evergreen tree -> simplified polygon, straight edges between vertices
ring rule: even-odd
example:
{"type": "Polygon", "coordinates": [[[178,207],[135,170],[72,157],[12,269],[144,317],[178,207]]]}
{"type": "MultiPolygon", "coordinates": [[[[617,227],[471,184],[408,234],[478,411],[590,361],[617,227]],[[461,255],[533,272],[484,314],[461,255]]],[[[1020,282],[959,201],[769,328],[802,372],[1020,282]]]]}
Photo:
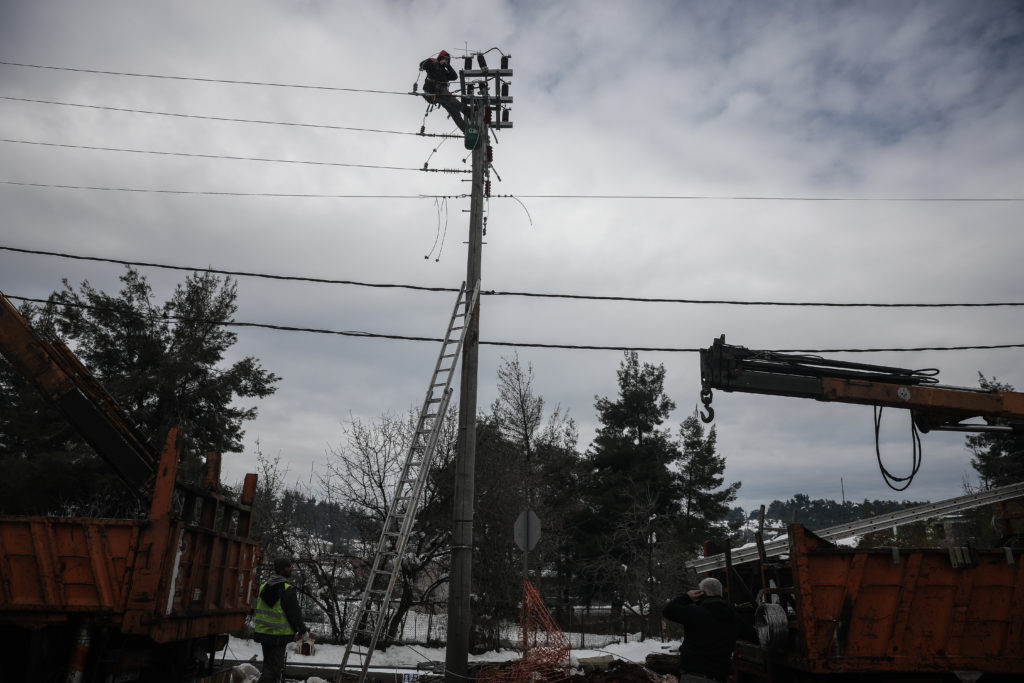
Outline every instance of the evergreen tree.
{"type": "Polygon", "coordinates": [[[514,542],[514,524],[523,507],[522,489],[524,479],[523,458],[515,443],[506,438],[493,416],[479,416],[477,424],[476,479],[474,513],[474,532],[473,585],[474,607],[472,611],[473,631],[472,646],[487,649],[500,648],[504,624],[516,621],[522,594],[522,553],[514,542]]]}
{"type": "MultiPolygon", "coordinates": [[[[966,437],[966,444],[973,456],[970,462],[978,473],[983,488],[991,488],[1024,481],[1024,435],[1017,433],[980,433],[966,437]]],[[[982,389],[993,391],[1014,391],[1013,386],[999,382],[994,378],[990,380],[979,373],[979,383],[982,389]]]]}
{"type": "MultiPolygon", "coordinates": [[[[596,398],[595,405],[601,425],[583,464],[583,496],[586,508],[579,525],[582,578],[592,596],[601,595],[614,601],[644,598],[635,594],[635,582],[630,582],[627,576],[615,571],[617,567],[653,567],[651,547],[657,540],[649,522],[656,519],[662,527],[679,512],[679,481],[669,468],[679,460],[679,451],[668,430],[660,429],[676,405],[664,392],[665,367],[639,363],[637,352],[626,352],[618,371],[619,395],[615,400],[596,398]]],[[[654,580],[649,570],[643,582],[647,601],[654,600],[649,592],[654,580]]]]}
{"type": "Polygon", "coordinates": [[[77,355],[144,430],[159,440],[170,426],[182,428],[187,454],[242,452],[243,423],[256,417],[256,407],[236,405],[236,398],[263,398],[274,392],[278,377],[260,367],[258,360],[248,356],[226,367],[222,364],[226,353],[237,341],[237,334],[221,323],[232,320],[237,308],[237,285],[233,280],[208,273],[195,273],[176,287],[170,299],[162,305],[154,304],[152,289],[144,276],[132,268],[120,277],[123,287],[116,297],[96,290],[84,281],[78,293],[65,281],[63,290],[51,295],[46,314],[54,323],[55,332],[75,347],[77,355]]]}
{"type": "MultiPolygon", "coordinates": [[[[696,412],[681,423],[682,455],[679,472],[680,485],[682,493],[682,538],[695,546],[708,538],[716,524],[725,520],[729,513],[729,504],[735,501],[741,482],[734,482],[722,488],[724,482],[725,458],[717,453],[717,436],[715,426],[705,435],[704,426],[696,412]]],[[[717,535],[724,536],[728,533],[720,528],[717,535]]]]}
{"type": "MultiPolygon", "coordinates": [[[[257,359],[248,357],[226,366],[224,356],[238,338],[222,322],[230,321],[236,310],[237,289],[234,281],[207,273],[190,275],[165,304],[154,304],[152,288],[141,273],[130,268],[121,278],[122,289],[115,297],[99,291],[84,281],[78,292],[65,281],[63,290],[53,293],[44,307],[24,311],[41,337],[64,340],[146,436],[154,450],[158,450],[169,427],[181,428],[183,473],[196,472],[200,457],[209,451],[236,452],[242,451],[243,424],[256,416],[256,407],[239,405],[238,399],[264,398],[274,392],[279,378],[262,368],[257,359]]],[[[100,494],[116,497],[125,493],[104,464],[100,462],[56,410],[39,397],[31,387],[0,358],[0,392],[5,402],[0,419],[0,461],[8,474],[0,490],[0,505],[5,511],[44,512],[63,505],[66,513],[79,512],[100,494]],[[71,495],[56,492],[53,480],[67,473],[72,477],[71,495]],[[55,474],[41,487],[38,471],[50,471],[55,474]]]]}

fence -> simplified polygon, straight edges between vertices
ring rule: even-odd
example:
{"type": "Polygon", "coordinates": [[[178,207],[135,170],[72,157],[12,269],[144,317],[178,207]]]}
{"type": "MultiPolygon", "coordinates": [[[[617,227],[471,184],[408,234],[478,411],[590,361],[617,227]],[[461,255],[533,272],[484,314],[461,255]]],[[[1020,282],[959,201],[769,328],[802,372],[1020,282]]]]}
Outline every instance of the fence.
{"type": "MultiPolygon", "coordinates": [[[[637,641],[641,639],[643,616],[620,610],[614,610],[609,606],[562,606],[552,610],[552,615],[574,649],[599,649],[613,643],[637,641]]],[[[426,611],[409,611],[403,621],[399,638],[403,642],[426,645],[446,642],[447,632],[447,616],[446,603],[440,602],[430,605],[426,611]]],[[[323,617],[307,613],[307,621],[317,638],[324,642],[331,640],[330,625],[323,617]]],[[[501,641],[515,648],[519,638],[519,623],[510,621],[501,626],[501,641]]],[[[359,605],[358,598],[340,600],[343,623],[347,634],[350,622],[359,605]]]]}

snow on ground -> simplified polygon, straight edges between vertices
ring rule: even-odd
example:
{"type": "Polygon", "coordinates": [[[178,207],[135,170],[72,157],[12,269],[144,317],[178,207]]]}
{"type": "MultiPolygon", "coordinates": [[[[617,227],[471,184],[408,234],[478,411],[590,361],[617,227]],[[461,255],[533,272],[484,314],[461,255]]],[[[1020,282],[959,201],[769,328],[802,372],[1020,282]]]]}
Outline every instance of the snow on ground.
{"type": "MultiPolygon", "coordinates": [[[[649,653],[672,653],[679,647],[679,641],[663,642],[657,639],[648,639],[642,642],[636,640],[631,642],[611,644],[599,649],[575,649],[570,652],[571,666],[577,666],[579,659],[609,655],[621,660],[643,664],[649,653]]],[[[406,645],[389,647],[385,652],[376,652],[372,659],[372,669],[411,668],[424,665],[428,662],[443,662],[445,658],[445,649],[406,645]]],[[[323,645],[317,644],[314,655],[306,656],[289,651],[288,660],[290,664],[303,664],[340,665],[345,649],[343,645],[323,645]]],[[[246,661],[255,656],[258,661],[262,661],[262,650],[260,645],[254,641],[231,637],[224,657],[229,660],[246,661]]],[[[519,658],[519,652],[509,649],[468,656],[470,663],[511,661],[519,658]]]]}
{"type": "Polygon", "coordinates": [[[644,663],[648,654],[657,653],[665,654],[677,651],[680,644],[679,640],[663,642],[657,639],[648,639],[644,641],[633,641],[625,643],[616,643],[608,645],[600,649],[590,650],[572,650],[570,654],[571,663],[574,667],[580,658],[594,657],[605,655],[611,655],[617,659],[642,664],[644,663]]]}

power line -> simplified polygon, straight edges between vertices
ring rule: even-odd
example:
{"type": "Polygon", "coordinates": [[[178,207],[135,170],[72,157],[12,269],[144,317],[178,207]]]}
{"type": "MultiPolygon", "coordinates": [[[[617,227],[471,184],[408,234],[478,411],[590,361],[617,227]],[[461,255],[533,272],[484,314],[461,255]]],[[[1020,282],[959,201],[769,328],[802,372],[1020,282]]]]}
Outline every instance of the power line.
{"type": "Polygon", "coordinates": [[[874,197],[806,196],[728,195],[617,195],[595,194],[499,194],[490,198],[533,199],[582,199],[619,200],[715,200],[738,201],[790,201],[813,202],[983,202],[1024,202],[1024,197],[892,197],[878,196],[874,197]]]}
{"type": "MultiPolygon", "coordinates": [[[[1024,198],[928,198],[922,197],[888,198],[882,197],[840,198],[804,197],[680,195],[669,196],[641,195],[506,195],[492,195],[489,199],[538,199],[547,198],[646,200],[719,200],[764,201],[841,202],[952,202],[971,203],[994,202],[1022,202],[1024,198]]],[[[448,199],[467,198],[469,194],[441,195],[367,195],[321,194],[218,191],[194,191],[140,188],[89,186],[21,182],[0,180],[0,184],[46,188],[190,195],[207,195],[303,198],[361,198],[406,199],[411,198],[448,199]]]]}
{"type": "MultiPolygon", "coordinates": [[[[894,197],[880,196],[874,197],[806,196],[740,195],[657,195],[619,194],[492,194],[490,199],[566,199],[589,200],[664,200],[687,201],[755,201],[820,202],[890,202],[923,203],[934,202],[965,203],[1001,203],[1024,202],[1024,197],[894,197]]],[[[0,100],[15,101],[123,112],[205,120],[326,129],[439,138],[462,138],[458,135],[414,132],[341,126],[326,124],[314,124],[176,113],[73,103],[7,96],[0,96],[0,100]]],[[[78,189],[112,189],[108,188],[73,188],[78,189]]],[[[227,193],[245,196],[249,193],[227,193]]],[[[204,194],[225,194],[221,193],[199,193],[204,194]]],[[[262,192],[255,195],[263,196],[262,192]]]]}
{"type": "Polygon", "coordinates": [[[24,187],[32,187],[52,189],[66,189],[114,192],[149,193],[159,194],[249,197],[302,198],[328,198],[332,199],[345,198],[376,199],[439,199],[444,198],[451,199],[468,197],[468,194],[450,195],[393,195],[371,194],[333,194],[299,193],[246,192],[226,191],[205,191],[115,187],[88,186],[24,182],[4,180],[0,180],[0,184],[24,187]]]}
{"type": "Polygon", "coordinates": [[[297,276],[279,275],[247,271],[239,271],[172,265],[138,261],[133,261],[38,250],[31,250],[0,245],[0,250],[27,254],[58,257],[69,259],[110,263],[127,266],[147,267],[189,272],[205,272],[236,277],[249,277],[283,281],[307,282],[319,284],[352,285],[375,288],[396,288],[435,292],[458,292],[457,288],[359,282],[357,281],[297,276]]]}
{"type": "MultiPolygon", "coordinates": [[[[177,323],[201,324],[266,329],[280,331],[407,341],[444,342],[441,338],[389,334],[359,331],[346,331],[272,324],[171,316],[155,316],[151,319],[177,323]]],[[[906,348],[887,347],[883,348],[772,349],[781,353],[860,353],[989,350],[1017,348],[1024,348],[1024,343],[1014,344],[954,346],[926,346],[906,348]]],[[[698,353],[702,348],[581,345],[523,342],[492,341],[480,340],[481,345],[522,348],[537,348],[569,350],[629,351],[681,353],[698,353]]],[[[34,303],[58,305],[97,311],[114,312],[113,310],[87,304],[48,300],[7,294],[8,299],[34,303]]]]}
{"type": "Polygon", "coordinates": [[[285,126],[308,128],[352,131],[414,136],[421,137],[457,138],[463,137],[449,134],[423,133],[382,129],[363,128],[333,125],[237,118],[167,112],[76,103],[6,96],[0,96],[0,100],[24,102],[111,111],[203,120],[285,126]]]}
{"type": "Polygon", "coordinates": [[[273,87],[335,91],[418,96],[418,94],[407,92],[314,85],[296,84],[246,80],[223,79],[140,73],[67,67],[31,64],[8,61],[0,61],[1,65],[49,70],[84,73],[143,78],[244,85],[253,85],[273,87]]]}
{"type": "Polygon", "coordinates": [[[235,160],[325,166],[429,172],[448,173],[469,173],[463,169],[439,169],[378,165],[300,160],[208,154],[107,147],[8,139],[0,138],[0,143],[8,143],[74,149],[130,153],[195,158],[235,160]]]}
{"type": "MultiPolygon", "coordinates": [[[[545,195],[519,195],[492,195],[489,199],[549,198],[646,200],[668,199],[673,200],[705,200],[843,202],[954,202],[969,203],[992,202],[1021,202],[1024,198],[853,198],[774,197],[764,196],[721,196],[699,195],[658,196],[648,195],[567,195],[563,196],[545,195]]],[[[366,195],[224,191],[208,191],[72,185],[47,183],[37,183],[0,180],[0,184],[18,186],[60,189],[189,195],[213,195],[247,197],[329,198],[430,199],[452,199],[467,198],[469,194],[435,195],[366,195]]],[[[460,170],[445,170],[444,172],[463,172],[460,170]]]]}
{"type": "MultiPolygon", "coordinates": [[[[857,308],[942,308],[965,307],[1024,307],[1024,302],[944,303],[868,303],[846,302],[796,302],[634,297],[620,296],[544,293],[516,291],[484,290],[480,294],[491,296],[508,296],[562,299],[648,303],[666,303],[712,305],[857,308]]],[[[0,251],[139,267],[145,267],[190,272],[207,272],[220,275],[336,285],[348,285],[375,288],[388,288],[435,292],[458,292],[456,288],[387,283],[371,283],[358,281],[263,273],[257,272],[174,265],[72,254],[60,252],[36,250],[0,245],[0,251]]]]}

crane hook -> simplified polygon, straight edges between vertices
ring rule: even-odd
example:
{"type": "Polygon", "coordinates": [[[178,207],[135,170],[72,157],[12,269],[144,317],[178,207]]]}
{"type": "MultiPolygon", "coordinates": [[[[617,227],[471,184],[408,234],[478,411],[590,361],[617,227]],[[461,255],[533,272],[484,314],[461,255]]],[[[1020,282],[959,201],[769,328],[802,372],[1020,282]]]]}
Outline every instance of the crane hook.
{"type": "Polygon", "coordinates": [[[712,399],[712,393],[711,389],[705,386],[700,393],[701,400],[707,412],[701,412],[700,417],[704,423],[709,423],[714,420],[715,410],[711,407],[712,399]]]}

